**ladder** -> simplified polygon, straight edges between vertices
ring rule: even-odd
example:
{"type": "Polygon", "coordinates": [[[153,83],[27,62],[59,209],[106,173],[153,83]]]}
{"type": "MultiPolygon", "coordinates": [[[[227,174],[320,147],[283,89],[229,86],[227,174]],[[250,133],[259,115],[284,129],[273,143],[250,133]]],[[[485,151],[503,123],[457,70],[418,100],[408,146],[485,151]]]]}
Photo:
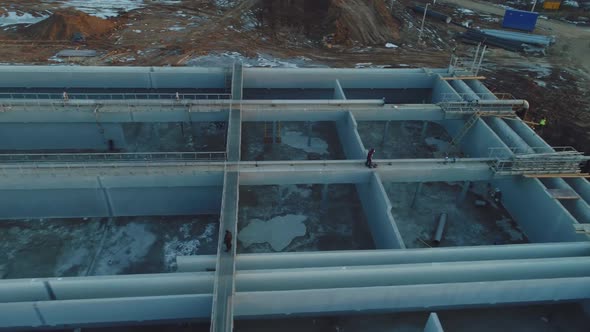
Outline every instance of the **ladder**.
{"type": "Polygon", "coordinates": [[[281,143],[281,122],[279,121],[277,122],[276,123],[276,135],[273,140],[273,122],[264,122],[264,143],[281,143]]]}
{"type": "Polygon", "coordinates": [[[463,138],[475,124],[478,120],[481,117],[482,113],[481,111],[477,110],[470,116],[461,130],[452,140],[450,144],[450,148],[457,146],[463,138]]]}

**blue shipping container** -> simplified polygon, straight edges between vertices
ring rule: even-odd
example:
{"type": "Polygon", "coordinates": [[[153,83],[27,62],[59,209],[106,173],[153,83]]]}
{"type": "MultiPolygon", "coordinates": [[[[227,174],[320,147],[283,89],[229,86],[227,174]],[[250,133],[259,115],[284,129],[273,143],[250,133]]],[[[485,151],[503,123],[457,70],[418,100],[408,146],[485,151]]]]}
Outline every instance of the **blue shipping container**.
{"type": "Polygon", "coordinates": [[[535,28],[536,24],[539,13],[510,9],[506,9],[502,25],[504,28],[508,28],[532,32],[535,28]]]}

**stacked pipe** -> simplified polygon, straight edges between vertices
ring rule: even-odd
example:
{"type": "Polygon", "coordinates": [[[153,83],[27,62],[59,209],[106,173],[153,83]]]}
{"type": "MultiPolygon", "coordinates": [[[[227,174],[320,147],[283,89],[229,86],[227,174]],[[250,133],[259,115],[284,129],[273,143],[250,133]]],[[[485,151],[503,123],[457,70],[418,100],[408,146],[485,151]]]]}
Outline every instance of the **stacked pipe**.
{"type": "MultiPolygon", "coordinates": [[[[448,16],[442,13],[431,10],[427,10],[426,13],[427,16],[435,18],[444,22],[448,24],[451,23],[451,17],[448,16]]],[[[417,13],[422,14],[424,13],[425,9],[425,8],[421,6],[416,5],[410,8],[417,13]]]]}
{"type": "Polygon", "coordinates": [[[499,47],[510,51],[517,52],[538,53],[545,54],[545,50],[551,43],[550,38],[542,36],[519,34],[508,32],[504,32],[500,30],[468,29],[467,31],[460,34],[460,36],[463,42],[476,44],[481,43],[491,46],[499,47]]]}

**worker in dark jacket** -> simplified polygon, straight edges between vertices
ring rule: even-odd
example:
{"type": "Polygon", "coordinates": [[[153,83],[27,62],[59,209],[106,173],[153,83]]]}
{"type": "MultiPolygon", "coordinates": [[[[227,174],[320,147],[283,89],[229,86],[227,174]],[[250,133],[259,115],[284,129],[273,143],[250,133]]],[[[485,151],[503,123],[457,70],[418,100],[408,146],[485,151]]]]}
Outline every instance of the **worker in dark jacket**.
{"type": "Polygon", "coordinates": [[[228,252],[231,250],[232,246],[232,233],[228,230],[226,230],[225,233],[224,239],[224,243],[226,247],[226,250],[224,251],[228,252]]]}
{"type": "Polygon", "coordinates": [[[370,168],[373,166],[372,159],[376,149],[372,148],[368,151],[366,162],[365,165],[370,168]]]}

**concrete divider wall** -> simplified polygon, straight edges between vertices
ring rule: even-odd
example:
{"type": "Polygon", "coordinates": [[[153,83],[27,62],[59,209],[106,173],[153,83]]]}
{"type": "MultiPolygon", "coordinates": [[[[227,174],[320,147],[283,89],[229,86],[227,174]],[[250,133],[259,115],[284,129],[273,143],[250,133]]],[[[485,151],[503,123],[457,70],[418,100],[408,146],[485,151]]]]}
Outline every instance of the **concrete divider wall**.
{"type": "MultiPolygon", "coordinates": [[[[590,223],[590,206],[582,199],[569,199],[565,200],[556,200],[560,203],[574,216],[579,223],[590,223]]],[[[540,179],[546,188],[551,189],[558,189],[571,190],[572,188],[566,183],[564,179],[558,178],[549,178],[545,179],[540,179]]]]}
{"type": "Polygon", "coordinates": [[[376,249],[396,249],[405,248],[403,240],[391,213],[391,204],[379,177],[377,173],[373,173],[368,183],[356,184],[357,193],[362,204],[365,215],[370,228],[376,249]]]}
{"type": "Polygon", "coordinates": [[[518,148],[522,151],[526,151],[530,153],[534,152],[526,142],[504,122],[504,120],[499,118],[493,117],[485,117],[485,121],[494,132],[502,139],[505,144],[511,148],[518,148]]]}
{"type": "Polygon", "coordinates": [[[355,119],[351,112],[347,112],[343,118],[336,122],[337,129],[340,140],[341,145],[348,160],[349,159],[366,159],[366,150],[363,144],[357,129],[357,124],[355,119]]]}
{"type": "Polygon", "coordinates": [[[424,330],[424,332],[444,332],[443,328],[437,314],[435,313],[431,313],[428,320],[424,330]]]}
{"type": "Polygon", "coordinates": [[[227,70],[223,68],[193,68],[189,67],[175,68],[129,67],[119,67],[115,69],[107,67],[95,67],[91,66],[77,67],[51,66],[0,66],[0,87],[53,88],[67,88],[71,87],[82,88],[172,88],[178,87],[211,88],[223,88],[225,84],[225,74],[227,70]]]}
{"type": "Polygon", "coordinates": [[[573,226],[576,222],[575,218],[544,190],[544,187],[538,179],[519,177],[514,178],[498,180],[493,181],[493,185],[499,188],[503,192],[502,204],[507,209],[531,242],[556,242],[579,241],[585,240],[585,235],[580,234],[576,234],[573,226]]]}
{"type": "Polygon", "coordinates": [[[112,203],[112,209],[114,216],[138,216],[161,215],[187,215],[210,214],[220,214],[221,205],[222,187],[152,187],[150,188],[125,188],[109,189],[108,194],[112,203]]]}
{"type": "MultiPolygon", "coordinates": [[[[460,143],[461,151],[465,152],[465,156],[474,158],[476,157],[485,158],[490,156],[490,148],[505,148],[507,157],[509,155],[508,148],[498,136],[483,120],[479,119],[469,130],[460,143]]],[[[450,136],[455,137],[465,125],[465,120],[447,120],[439,122],[446,129],[450,136]]]]}
{"type": "Polygon", "coordinates": [[[342,100],[346,100],[347,99],[345,94],[339,81],[340,80],[335,80],[334,83],[334,99],[342,100]]]}
{"type": "Polygon", "coordinates": [[[570,178],[572,179],[567,179],[565,180],[581,197],[586,203],[590,204],[590,182],[587,180],[583,178],[570,178]]]}
{"type": "Polygon", "coordinates": [[[10,190],[0,190],[0,219],[53,218],[86,217],[109,217],[109,212],[108,205],[104,195],[98,188],[92,188],[82,189],[44,189],[10,190]]]}
{"type": "Polygon", "coordinates": [[[432,95],[432,103],[435,104],[444,101],[460,101],[461,99],[460,97],[447,81],[439,79],[434,83],[432,95]],[[449,100],[443,100],[447,98],[449,100]]]}
{"type": "Polygon", "coordinates": [[[107,189],[105,194],[100,188],[74,189],[45,189],[23,190],[0,190],[0,194],[3,198],[0,202],[0,219],[55,218],[109,217],[130,216],[219,214],[221,204],[221,187],[182,187],[172,188],[152,187],[150,188],[125,188],[107,189]]]}
{"type": "Polygon", "coordinates": [[[127,216],[216,214],[220,213],[222,187],[218,180],[219,174],[179,177],[155,175],[147,177],[135,176],[94,177],[72,176],[65,178],[12,178],[2,181],[0,208],[0,219],[41,218],[57,218],[127,216]]]}
{"type": "Polygon", "coordinates": [[[0,123],[0,150],[40,150],[79,149],[108,150],[108,140],[113,140],[116,148],[123,148],[127,145],[121,124],[109,123],[105,123],[98,125],[95,123],[51,123],[47,124],[39,123],[0,123]]]}
{"type": "Polygon", "coordinates": [[[333,88],[333,84],[334,80],[339,80],[343,89],[352,88],[388,88],[392,89],[401,88],[432,88],[435,80],[438,76],[427,74],[421,69],[369,69],[365,70],[357,69],[301,69],[275,68],[271,69],[259,68],[244,68],[244,88],[333,88]]]}

